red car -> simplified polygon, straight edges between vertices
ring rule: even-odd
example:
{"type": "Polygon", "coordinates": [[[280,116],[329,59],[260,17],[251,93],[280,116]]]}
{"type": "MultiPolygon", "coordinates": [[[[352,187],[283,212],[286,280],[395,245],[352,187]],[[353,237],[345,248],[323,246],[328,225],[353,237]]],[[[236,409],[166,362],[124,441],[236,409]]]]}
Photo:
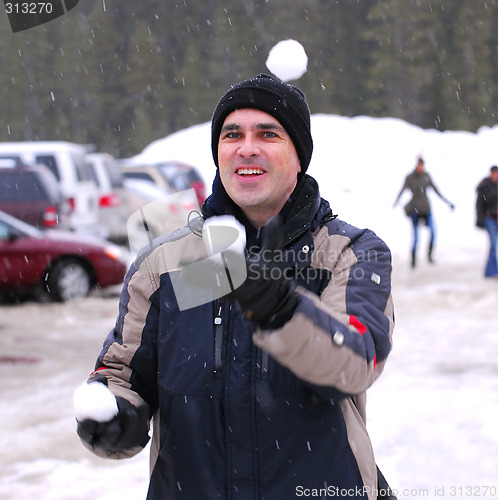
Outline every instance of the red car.
{"type": "Polygon", "coordinates": [[[125,250],[104,240],[60,230],[49,230],[43,231],[0,211],[0,293],[17,296],[27,292],[33,292],[40,298],[48,295],[52,300],[62,302],[77,297],[84,297],[95,287],[103,288],[122,283],[128,266],[128,256],[125,250]]]}

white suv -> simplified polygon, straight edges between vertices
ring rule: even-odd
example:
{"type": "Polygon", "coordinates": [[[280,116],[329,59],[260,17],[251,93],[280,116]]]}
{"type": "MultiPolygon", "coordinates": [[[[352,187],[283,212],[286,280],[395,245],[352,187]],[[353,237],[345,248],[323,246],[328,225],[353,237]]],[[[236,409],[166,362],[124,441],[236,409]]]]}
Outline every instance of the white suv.
{"type": "Polygon", "coordinates": [[[128,193],[124,184],[124,178],[118,168],[115,158],[111,155],[106,153],[97,152],[87,154],[86,159],[90,166],[95,180],[99,190],[99,216],[100,220],[107,228],[109,232],[108,238],[115,243],[120,243],[127,242],[128,238],[127,227],[127,221],[132,212],[130,205],[128,193]]]}
{"type": "Polygon", "coordinates": [[[60,186],[63,195],[69,202],[71,209],[69,225],[71,230],[107,238],[108,230],[104,225],[99,222],[98,206],[99,202],[99,192],[90,168],[86,160],[85,156],[88,151],[86,146],[74,143],[57,141],[36,141],[34,142],[10,142],[0,143],[0,157],[11,157],[18,158],[23,162],[29,164],[37,163],[46,165],[55,176],[60,186]]]}

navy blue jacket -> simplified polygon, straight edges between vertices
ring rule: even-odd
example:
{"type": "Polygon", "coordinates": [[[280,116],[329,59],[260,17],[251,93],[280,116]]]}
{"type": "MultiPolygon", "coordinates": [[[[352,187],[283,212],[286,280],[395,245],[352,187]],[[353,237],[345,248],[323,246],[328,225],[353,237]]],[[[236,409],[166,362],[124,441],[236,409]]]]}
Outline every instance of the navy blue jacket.
{"type": "MultiPolygon", "coordinates": [[[[186,499],[280,500],[343,491],[353,498],[376,499],[377,476],[374,456],[365,425],[365,391],[381,373],[390,350],[394,319],[391,295],[391,255],[385,244],[370,230],[358,229],[334,217],[327,202],[320,197],[316,181],[306,175],[285,211],[285,246],[297,284],[298,305],[290,321],[276,330],[261,330],[243,316],[228,297],[180,312],[171,281],[172,273],[179,272],[186,256],[200,246],[201,239],[187,228],[158,239],[139,255],[127,274],[119,306],[119,317],[97,361],[98,374],[107,376],[110,390],[135,404],[148,403],[153,419],[150,486],[147,500],[186,499]]],[[[231,212],[248,225],[236,208],[230,206],[216,187],[204,207],[204,218],[231,212]]],[[[259,234],[248,227],[248,241],[257,244],[259,234]]],[[[137,453],[138,448],[113,457],[119,458],[137,453]]]]}

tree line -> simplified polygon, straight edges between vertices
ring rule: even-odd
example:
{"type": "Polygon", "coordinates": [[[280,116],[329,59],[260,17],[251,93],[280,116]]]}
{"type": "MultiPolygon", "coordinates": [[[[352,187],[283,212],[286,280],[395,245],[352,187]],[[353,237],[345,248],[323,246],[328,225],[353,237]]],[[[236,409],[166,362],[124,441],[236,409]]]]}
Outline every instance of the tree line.
{"type": "Polygon", "coordinates": [[[66,140],[91,144],[118,157],[127,157],[138,153],[151,142],[188,126],[208,121],[218,100],[231,84],[267,70],[265,62],[270,48],[280,40],[292,38],[302,43],[309,57],[308,71],[296,84],[305,92],[312,112],[352,116],[395,117],[424,128],[474,131],[497,123],[498,98],[498,0],[299,0],[246,0],[228,3],[217,0],[100,0],[92,2],[83,2],[63,17],[30,30],[13,34],[0,27],[0,92],[1,114],[0,140],[66,140]]]}

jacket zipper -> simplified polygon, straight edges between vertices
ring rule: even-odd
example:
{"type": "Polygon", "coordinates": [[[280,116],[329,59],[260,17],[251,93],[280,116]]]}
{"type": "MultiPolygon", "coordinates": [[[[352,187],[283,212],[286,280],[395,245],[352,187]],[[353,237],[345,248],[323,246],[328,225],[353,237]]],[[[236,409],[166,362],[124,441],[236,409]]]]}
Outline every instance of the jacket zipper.
{"type": "Polygon", "coordinates": [[[261,359],[261,374],[262,378],[266,377],[268,373],[268,364],[269,356],[267,351],[262,350],[261,359]]]}
{"type": "Polygon", "coordinates": [[[222,370],[222,356],[223,334],[223,324],[222,317],[223,303],[220,299],[215,302],[214,329],[214,373],[218,372],[222,370]]]}
{"type": "MultiPolygon", "coordinates": [[[[224,327],[222,315],[223,311],[224,303],[222,300],[217,300],[214,306],[215,310],[214,315],[214,373],[221,372],[223,367],[222,362],[223,341],[224,333],[224,327]]],[[[262,378],[266,377],[268,372],[269,356],[267,352],[261,349],[261,359],[260,372],[262,378]]]]}

